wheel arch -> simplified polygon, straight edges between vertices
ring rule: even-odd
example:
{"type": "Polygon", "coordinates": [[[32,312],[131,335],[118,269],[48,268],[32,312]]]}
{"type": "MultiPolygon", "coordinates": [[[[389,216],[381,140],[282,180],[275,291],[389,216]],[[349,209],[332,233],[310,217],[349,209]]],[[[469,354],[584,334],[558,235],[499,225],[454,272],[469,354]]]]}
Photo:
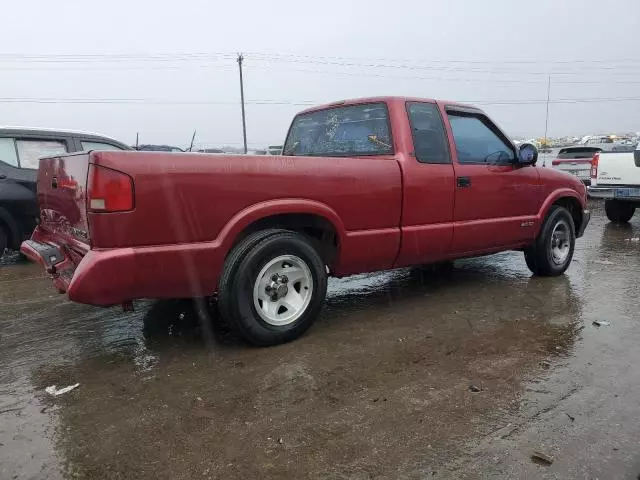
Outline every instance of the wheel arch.
{"type": "Polygon", "coordinates": [[[583,219],[582,211],[585,207],[584,201],[574,190],[568,189],[563,189],[555,192],[546,199],[539,213],[538,231],[536,232],[536,236],[538,235],[543,223],[549,212],[553,206],[560,206],[568,210],[573,219],[576,232],[580,231],[581,226],[583,219]]]}
{"type": "Polygon", "coordinates": [[[305,234],[314,240],[315,245],[327,265],[331,268],[338,261],[345,234],[344,226],[338,214],[331,208],[325,204],[316,201],[303,199],[282,199],[258,203],[246,208],[234,216],[227,224],[219,236],[220,242],[226,252],[230,252],[236,245],[249,235],[257,231],[272,228],[280,228],[299,232],[305,234]]]}

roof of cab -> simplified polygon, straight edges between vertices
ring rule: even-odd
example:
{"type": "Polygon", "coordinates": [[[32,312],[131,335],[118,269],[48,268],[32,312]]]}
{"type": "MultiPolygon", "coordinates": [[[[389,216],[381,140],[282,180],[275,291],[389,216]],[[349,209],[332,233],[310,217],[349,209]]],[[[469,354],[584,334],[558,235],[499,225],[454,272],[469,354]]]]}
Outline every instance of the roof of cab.
{"type": "Polygon", "coordinates": [[[457,102],[415,97],[391,96],[379,96],[377,97],[365,97],[352,99],[342,100],[308,108],[300,112],[300,114],[343,106],[373,103],[393,103],[398,102],[402,103],[409,102],[418,102],[441,103],[452,106],[462,107],[468,109],[474,109],[481,110],[474,106],[457,102]]]}
{"type": "Polygon", "coordinates": [[[67,137],[70,136],[76,136],[88,138],[103,139],[124,145],[124,143],[111,137],[101,134],[76,130],[62,129],[57,129],[36,127],[14,126],[4,126],[0,125],[0,135],[14,134],[33,135],[42,135],[53,136],[58,135],[67,137]]]}

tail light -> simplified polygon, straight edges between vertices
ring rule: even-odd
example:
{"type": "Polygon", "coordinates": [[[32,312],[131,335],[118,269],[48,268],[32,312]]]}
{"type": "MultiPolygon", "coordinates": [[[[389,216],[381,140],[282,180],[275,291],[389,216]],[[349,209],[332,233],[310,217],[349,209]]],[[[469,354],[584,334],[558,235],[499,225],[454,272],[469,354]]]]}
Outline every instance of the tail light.
{"type": "Polygon", "coordinates": [[[590,176],[593,180],[597,178],[598,166],[600,155],[599,153],[595,153],[593,156],[591,163],[591,167],[590,176]]]}
{"type": "Polygon", "coordinates": [[[89,211],[104,213],[128,211],[133,209],[134,205],[134,196],[133,181],[130,176],[122,172],[97,165],[91,164],[89,168],[88,179],[88,197],[89,211]]]}

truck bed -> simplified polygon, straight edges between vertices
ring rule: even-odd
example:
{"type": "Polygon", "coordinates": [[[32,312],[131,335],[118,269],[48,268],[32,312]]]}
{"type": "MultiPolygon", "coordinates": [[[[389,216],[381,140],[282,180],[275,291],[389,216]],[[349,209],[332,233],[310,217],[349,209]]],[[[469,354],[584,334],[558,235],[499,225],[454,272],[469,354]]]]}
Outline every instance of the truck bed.
{"type": "MultiPolygon", "coordinates": [[[[32,237],[34,241],[59,248],[65,255],[53,262],[57,288],[68,292],[70,299],[95,304],[109,304],[109,299],[120,300],[124,289],[130,299],[148,297],[152,291],[154,298],[191,297],[213,293],[226,255],[237,235],[268,209],[273,214],[306,214],[321,213],[335,221],[339,248],[348,253],[349,264],[335,265],[336,275],[393,265],[399,249],[402,187],[400,167],[393,158],[374,157],[344,158],[217,155],[104,151],[41,160],[38,187],[42,221],[32,237]],[[116,214],[92,210],[90,175],[94,167],[130,176],[135,194],[133,208],[116,214]],[[95,287],[95,281],[105,285],[98,298],[88,298],[79,285],[95,287]],[[150,271],[158,283],[138,282],[135,273],[143,271],[148,279],[150,271]],[[83,278],[89,271],[92,279],[83,278]]],[[[38,261],[37,252],[30,252],[27,244],[25,253],[38,261]]]]}

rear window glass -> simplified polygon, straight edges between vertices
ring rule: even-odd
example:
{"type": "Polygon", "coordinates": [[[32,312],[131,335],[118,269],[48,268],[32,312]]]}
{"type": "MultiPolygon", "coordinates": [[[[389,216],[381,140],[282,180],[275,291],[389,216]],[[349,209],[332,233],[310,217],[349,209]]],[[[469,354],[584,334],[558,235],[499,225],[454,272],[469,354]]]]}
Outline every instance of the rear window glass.
{"type": "Polygon", "coordinates": [[[18,166],[18,162],[17,155],[13,138],[0,138],[0,162],[16,167],[18,166]]]}
{"type": "Polygon", "coordinates": [[[371,155],[389,154],[393,151],[386,104],[382,103],[373,103],[333,108],[300,115],[294,119],[284,150],[284,155],[332,156],[371,155]]]}
{"type": "Polygon", "coordinates": [[[24,140],[16,140],[19,160],[21,168],[32,169],[37,169],[39,165],[39,160],[41,157],[61,155],[67,153],[66,143],[62,141],[52,140],[36,140],[26,139],[24,140]]]}
{"type": "Polygon", "coordinates": [[[579,159],[592,158],[595,153],[600,151],[600,149],[596,148],[582,147],[584,148],[561,149],[558,154],[558,159],[579,159]]]}

